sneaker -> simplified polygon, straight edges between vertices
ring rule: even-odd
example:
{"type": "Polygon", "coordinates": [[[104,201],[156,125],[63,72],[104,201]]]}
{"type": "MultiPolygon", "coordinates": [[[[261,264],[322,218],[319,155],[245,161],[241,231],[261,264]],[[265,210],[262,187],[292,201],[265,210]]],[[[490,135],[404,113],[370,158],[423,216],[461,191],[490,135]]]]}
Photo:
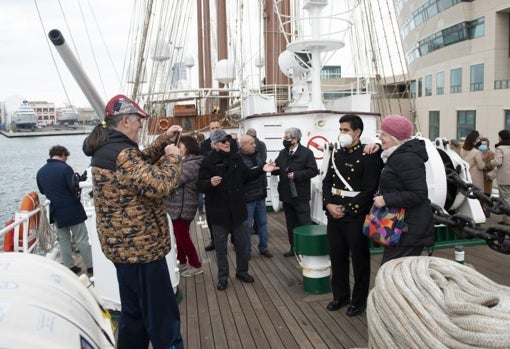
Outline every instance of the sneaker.
{"type": "Polygon", "coordinates": [[[183,272],[182,272],[181,276],[184,277],[189,277],[204,273],[203,272],[203,270],[200,266],[200,268],[196,268],[192,266],[189,266],[189,268],[183,272]]]}
{"type": "Polygon", "coordinates": [[[180,272],[182,272],[188,268],[188,264],[186,263],[178,263],[178,265],[177,265],[179,269],[180,272]]]}

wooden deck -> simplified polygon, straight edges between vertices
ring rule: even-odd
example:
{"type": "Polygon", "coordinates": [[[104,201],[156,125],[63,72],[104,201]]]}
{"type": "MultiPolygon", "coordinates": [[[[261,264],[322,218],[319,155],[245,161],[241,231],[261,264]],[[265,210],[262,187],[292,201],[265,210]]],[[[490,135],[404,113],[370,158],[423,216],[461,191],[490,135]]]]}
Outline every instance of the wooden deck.
{"type": "MultiPolygon", "coordinates": [[[[183,296],[180,307],[182,325],[181,329],[186,348],[344,348],[367,347],[367,324],[366,313],[358,317],[350,318],[345,315],[345,308],[334,312],[326,311],[326,305],[332,298],[331,293],[311,295],[304,292],[302,282],[302,273],[296,259],[283,257],[283,253],[288,250],[288,245],[283,213],[269,213],[269,249],[275,256],[270,259],[260,256],[257,250],[257,235],[252,236],[255,249],[252,253],[249,272],[255,279],[254,284],[245,284],[235,278],[235,252],[229,243],[230,278],[226,291],[216,291],[217,273],[214,251],[206,252],[203,247],[210,242],[208,229],[192,223],[192,235],[202,260],[204,273],[190,278],[181,278],[180,286],[183,296]]],[[[510,285],[510,255],[504,255],[493,251],[486,246],[465,247],[465,261],[473,266],[480,272],[500,284],[510,285]]],[[[454,255],[453,247],[435,251],[433,256],[453,259],[454,255]]],[[[382,256],[375,254],[372,258],[372,284],[382,256]]]]}

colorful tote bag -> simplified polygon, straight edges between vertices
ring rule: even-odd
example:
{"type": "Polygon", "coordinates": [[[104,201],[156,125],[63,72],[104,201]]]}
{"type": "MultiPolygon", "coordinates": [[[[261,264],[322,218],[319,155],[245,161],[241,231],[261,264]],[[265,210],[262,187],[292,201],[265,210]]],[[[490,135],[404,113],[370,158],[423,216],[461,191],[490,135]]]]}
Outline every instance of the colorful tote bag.
{"type": "Polygon", "coordinates": [[[404,222],[405,212],[405,208],[395,208],[383,207],[379,208],[372,204],[370,211],[366,216],[362,230],[363,234],[375,243],[382,246],[389,247],[394,247],[399,245],[401,235],[406,230],[406,226],[404,222]]]}

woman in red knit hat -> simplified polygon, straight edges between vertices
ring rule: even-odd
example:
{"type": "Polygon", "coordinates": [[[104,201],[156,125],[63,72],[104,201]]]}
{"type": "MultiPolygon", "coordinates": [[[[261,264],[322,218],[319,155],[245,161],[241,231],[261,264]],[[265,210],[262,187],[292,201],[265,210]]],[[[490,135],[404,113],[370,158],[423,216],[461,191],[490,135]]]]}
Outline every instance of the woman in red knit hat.
{"type": "Polygon", "coordinates": [[[434,226],[426,179],[425,163],[428,159],[426,148],[423,140],[412,138],[413,124],[406,118],[399,115],[389,115],[382,121],[380,137],[382,149],[381,156],[386,163],[379,179],[379,193],[374,199],[374,204],[378,207],[384,207],[405,208],[405,231],[401,237],[399,247],[385,247],[381,265],[392,259],[407,256],[420,256],[425,246],[434,245],[434,226]]]}

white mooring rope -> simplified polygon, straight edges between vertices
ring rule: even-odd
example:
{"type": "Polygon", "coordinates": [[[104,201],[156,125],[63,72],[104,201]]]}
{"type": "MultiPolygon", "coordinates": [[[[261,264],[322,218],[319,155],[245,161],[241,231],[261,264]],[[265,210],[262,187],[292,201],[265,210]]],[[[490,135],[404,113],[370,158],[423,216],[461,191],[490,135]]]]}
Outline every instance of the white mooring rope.
{"type": "Polygon", "coordinates": [[[374,289],[370,292],[367,308],[369,348],[510,348],[510,288],[498,284],[471,268],[453,261],[435,257],[406,257],[387,262],[380,268],[376,277],[374,289]]]}
{"type": "Polygon", "coordinates": [[[40,218],[38,230],[39,238],[39,245],[42,251],[46,252],[50,252],[54,246],[56,241],[56,237],[53,228],[48,221],[46,208],[43,204],[41,207],[40,218]]]}

